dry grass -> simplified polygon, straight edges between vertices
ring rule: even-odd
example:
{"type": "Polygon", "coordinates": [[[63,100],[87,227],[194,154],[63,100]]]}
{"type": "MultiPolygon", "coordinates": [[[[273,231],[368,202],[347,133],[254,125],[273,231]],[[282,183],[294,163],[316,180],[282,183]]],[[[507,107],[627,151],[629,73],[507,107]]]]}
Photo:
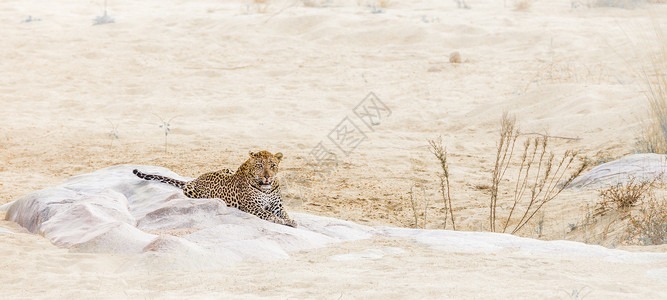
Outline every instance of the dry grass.
{"type": "MultiPolygon", "coordinates": [[[[410,189],[409,198],[411,207],[413,212],[415,228],[419,228],[419,207],[416,198],[415,188],[418,186],[417,184],[413,184],[410,189]]],[[[428,199],[426,193],[425,187],[419,184],[420,190],[421,188],[423,201],[424,205],[422,214],[423,220],[421,228],[425,229],[427,225],[428,221],[427,217],[428,205],[428,199]]]]}
{"type": "Polygon", "coordinates": [[[626,211],[635,206],[642,203],[650,194],[652,188],[657,179],[662,177],[661,175],[650,181],[639,181],[635,178],[630,179],[630,181],[624,184],[619,184],[610,186],[606,189],[599,191],[601,199],[597,204],[595,215],[601,215],[611,210],[626,211]]]}
{"type": "Polygon", "coordinates": [[[600,63],[593,64],[575,63],[568,59],[553,59],[553,61],[548,63],[542,67],[536,72],[523,89],[523,93],[526,93],[529,88],[533,85],[539,85],[547,83],[554,83],[558,84],[571,83],[587,83],[594,84],[613,83],[617,82],[615,78],[604,64],[600,63]]]}
{"type": "Polygon", "coordinates": [[[656,24],[654,30],[656,35],[655,39],[659,44],[659,48],[657,52],[650,56],[648,66],[642,67],[641,74],[645,88],[645,96],[649,105],[649,116],[648,121],[644,124],[644,128],[636,144],[636,152],[643,152],[667,154],[667,40],[660,27],[656,24]]]}
{"type": "Polygon", "coordinates": [[[442,144],[442,137],[439,137],[437,141],[435,140],[429,140],[430,149],[432,154],[437,158],[440,163],[441,168],[443,172],[438,174],[440,182],[440,190],[442,199],[445,206],[445,218],[443,226],[443,229],[446,229],[447,225],[448,213],[451,220],[453,230],[456,230],[456,228],[452,206],[450,190],[449,173],[449,169],[447,159],[447,153],[445,148],[442,144]]]}
{"type": "MultiPolygon", "coordinates": [[[[527,138],[524,143],[523,151],[520,160],[513,191],[513,202],[509,213],[504,222],[502,232],[506,232],[513,224],[512,234],[517,233],[542,209],[544,205],[557,197],[588,165],[587,160],[579,159],[578,153],[573,151],[566,151],[559,159],[552,153],[548,151],[549,135],[544,135],[543,137],[533,138],[527,138]],[[515,212],[519,213],[520,217],[513,219],[515,212]],[[571,173],[566,176],[567,171],[571,173]]],[[[489,222],[491,231],[496,231],[497,207],[501,182],[513,159],[516,142],[520,134],[516,126],[515,118],[506,113],[502,116],[500,139],[497,149],[494,169],[492,176],[489,222]]]]}
{"type": "Polygon", "coordinates": [[[659,175],[652,181],[640,181],[636,179],[632,179],[625,183],[611,186],[599,191],[601,199],[595,206],[593,210],[588,209],[585,220],[579,225],[570,223],[571,231],[582,230],[585,235],[585,243],[605,244],[612,247],[619,243],[625,245],[655,245],[667,243],[667,200],[658,201],[654,192],[657,180],[663,176],[659,175]]]}
{"type": "Polygon", "coordinates": [[[629,244],[652,245],[667,244],[667,201],[664,200],[660,201],[654,198],[650,198],[638,211],[637,213],[632,215],[629,222],[627,230],[628,235],[625,242],[629,244]]]}
{"type": "Polygon", "coordinates": [[[491,197],[489,206],[490,210],[489,219],[490,227],[490,231],[495,232],[495,226],[499,186],[510,164],[511,159],[516,141],[519,135],[519,131],[516,127],[516,120],[514,116],[510,117],[506,111],[501,118],[501,129],[499,142],[497,148],[495,163],[494,169],[492,175],[491,197]]]}

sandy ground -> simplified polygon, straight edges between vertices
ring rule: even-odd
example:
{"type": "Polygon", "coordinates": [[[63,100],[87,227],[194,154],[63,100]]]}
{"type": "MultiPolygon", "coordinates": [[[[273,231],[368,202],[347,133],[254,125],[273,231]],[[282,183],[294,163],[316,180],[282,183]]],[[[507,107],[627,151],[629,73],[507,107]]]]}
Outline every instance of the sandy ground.
{"type": "MultiPolygon", "coordinates": [[[[92,26],[92,19],[103,14],[101,1],[3,1],[0,5],[0,184],[0,203],[6,203],[32,191],[59,183],[68,177],[123,163],[163,166],[188,177],[224,167],[235,168],[246,159],[248,151],[264,149],[286,154],[281,166],[290,210],[329,216],[365,224],[441,228],[444,210],[438,193],[437,162],[428,150],[427,140],[442,135],[448,150],[457,228],[465,230],[488,230],[488,193],[501,112],[515,113],[523,132],[543,132],[579,140],[552,140],[556,153],[575,148],[592,157],[615,158],[631,152],[646,108],[641,82],[635,74],[651,52],[653,24],[665,21],[666,5],[652,5],[631,10],[612,8],[572,8],[572,1],[534,1],[528,9],[515,11],[513,1],[467,1],[472,9],[457,9],[455,1],[392,1],[385,7],[373,1],[279,1],[257,4],[250,1],[110,1],[107,10],[116,23],[92,26]],[[326,138],[346,116],[355,120],[354,108],[371,91],[392,111],[347,157],[326,138]],[[338,168],[321,180],[313,170],[311,151],[322,141],[342,158],[338,168]],[[424,186],[426,197],[416,195],[419,207],[428,207],[415,225],[409,194],[414,185],[424,186]],[[465,63],[449,64],[449,54],[458,50],[465,63]],[[171,121],[166,145],[160,118],[171,121]],[[39,21],[21,22],[30,16],[39,21]]],[[[575,283],[596,273],[600,279],[586,284],[603,296],[633,295],[651,282],[632,276],[633,265],[605,265],[604,271],[577,259],[513,260],[511,252],[487,258],[475,255],[435,256],[418,247],[392,260],[346,273],[346,266],[318,259],[346,247],[300,254],[275,266],[276,275],[249,276],[262,267],[260,263],[188,277],[173,271],[155,276],[148,267],[126,278],[115,272],[126,258],[110,255],[75,254],[56,248],[39,236],[1,234],[2,270],[36,270],[9,274],[13,296],[80,296],[96,290],[103,299],[129,285],[128,297],[180,296],[226,286],[236,297],[246,293],[285,298],[290,296],[336,298],[346,291],[364,297],[371,286],[397,297],[455,295],[470,297],[495,295],[472,286],[448,285],[453,276],[463,284],[483,273],[493,279],[504,276],[532,286],[526,290],[511,289],[502,281],[482,280],[501,289],[508,296],[531,298],[535,295],[568,296],[560,291],[582,288],[575,283]],[[410,265],[429,280],[420,289],[394,290],[402,274],[382,272],[393,264],[410,265]],[[471,260],[479,263],[480,272],[464,273],[471,260]],[[552,282],[527,282],[546,273],[552,282]],[[320,277],[313,279],[300,271],[303,267],[320,277]],[[184,276],[192,289],[177,285],[184,276]],[[562,279],[552,270],[569,270],[562,279]],[[293,275],[278,281],[280,271],[293,275]],[[332,270],[319,276],[318,267],[332,270]],[[371,278],[365,286],[359,278],[371,278]]],[[[542,238],[567,238],[568,224],[580,222],[597,197],[596,192],[567,192],[544,208],[542,238]]],[[[532,223],[520,235],[537,237],[536,224],[532,223]]],[[[499,215],[507,214],[510,203],[499,206],[499,215]]]]}

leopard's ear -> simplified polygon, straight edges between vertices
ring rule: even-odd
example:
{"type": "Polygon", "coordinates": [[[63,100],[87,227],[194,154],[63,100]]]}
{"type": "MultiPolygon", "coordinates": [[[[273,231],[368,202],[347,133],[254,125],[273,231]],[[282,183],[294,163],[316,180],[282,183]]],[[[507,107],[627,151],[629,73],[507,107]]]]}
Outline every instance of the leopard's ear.
{"type": "Polygon", "coordinates": [[[275,154],[274,157],[280,162],[283,157],[283,154],[279,152],[275,154]]]}

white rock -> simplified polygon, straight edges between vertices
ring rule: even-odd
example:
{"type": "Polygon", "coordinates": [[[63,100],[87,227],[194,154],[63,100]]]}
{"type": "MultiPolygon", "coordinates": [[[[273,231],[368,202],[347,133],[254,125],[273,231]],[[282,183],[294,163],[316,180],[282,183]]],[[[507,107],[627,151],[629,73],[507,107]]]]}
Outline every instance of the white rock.
{"type": "Polygon", "coordinates": [[[602,164],[575,179],[571,184],[569,188],[590,189],[596,189],[608,187],[608,186],[626,183],[633,179],[639,181],[650,181],[661,175],[664,180],[667,169],[667,155],[653,154],[635,154],[629,155],[617,160],[602,164]]]}
{"type": "Polygon", "coordinates": [[[136,168],[147,173],[160,174],[182,180],[190,180],[163,168],[146,166],[119,165],[69,179],[60,185],[31,193],[6,206],[8,220],[14,221],[32,232],[41,234],[57,245],[77,251],[90,252],[137,253],[146,252],[186,252],[192,254],[222,254],[231,262],[250,258],[263,260],[287,257],[289,252],[321,247],[331,243],[361,239],[372,236],[374,229],[341,220],[292,213],[292,217],[299,225],[298,229],[268,222],[234,208],[227,207],[220,199],[193,199],[185,197],[179,188],[155,181],[146,181],[135,176],[131,171],[136,168]]]}
{"type": "MultiPolygon", "coordinates": [[[[511,251],[524,255],[542,255],[599,257],[609,261],[626,262],[644,262],[667,261],[667,253],[634,253],[568,241],[543,241],[504,234],[485,232],[469,232],[381,227],[374,228],[336,219],[296,213],[290,214],[300,227],[293,228],[268,222],[227,206],[220,199],[192,199],[185,197],[179,189],[160,182],[142,180],[132,174],[134,167],[149,173],[160,174],[187,180],[164,168],[142,166],[120,165],[75,177],[58,186],[36,191],[0,208],[7,211],[6,218],[19,224],[32,232],[41,234],[57,245],[76,251],[90,252],[141,253],[146,255],[129,256],[128,268],[145,260],[162,260],[165,268],[205,269],[249,259],[271,260],[289,257],[291,252],[329,246],[339,242],[366,239],[371,237],[406,240],[445,252],[484,253],[511,251]]],[[[387,256],[403,253],[401,248],[385,247],[329,256],[330,260],[354,260],[383,259],[387,256]]]]}

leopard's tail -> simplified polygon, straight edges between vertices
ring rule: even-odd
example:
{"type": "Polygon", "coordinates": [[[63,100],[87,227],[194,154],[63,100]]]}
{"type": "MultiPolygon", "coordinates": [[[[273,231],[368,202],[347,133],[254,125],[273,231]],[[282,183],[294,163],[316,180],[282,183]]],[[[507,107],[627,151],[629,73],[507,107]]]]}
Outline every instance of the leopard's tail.
{"type": "Polygon", "coordinates": [[[158,175],[146,174],[141,172],[134,168],[133,172],[135,175],[142,179],[149,180],[154,180],[169,184],[177,187],[182,189],[186,187],[187,182],[174,179],[169,177],[158,175]]]}

